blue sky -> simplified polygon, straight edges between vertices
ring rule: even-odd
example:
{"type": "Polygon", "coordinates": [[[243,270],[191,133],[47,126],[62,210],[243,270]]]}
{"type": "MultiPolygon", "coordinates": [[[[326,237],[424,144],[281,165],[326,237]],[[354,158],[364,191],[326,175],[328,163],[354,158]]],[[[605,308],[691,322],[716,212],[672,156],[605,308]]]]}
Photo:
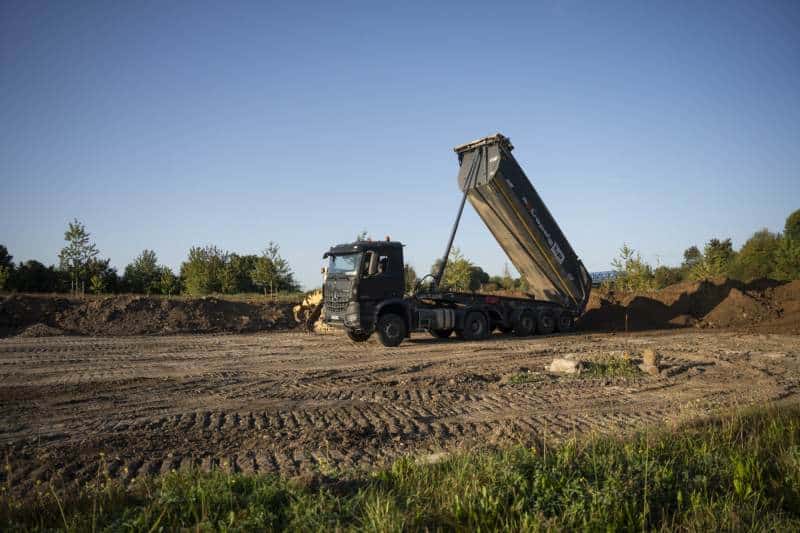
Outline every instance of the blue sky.
{"type": "MultiPolygon", "coordinates": [[[[589,270],[605,270],[623,241],[633,245],[650,261],[677,265],[685,247],[716,237],[731,237],[738,248],[757,228],[781,229],[786,215],[800,207],[800,2],[793,2],[410,2],[96,3],[5,1],[0,4],[0,239],[17,259],[55,262],[67,221],[77,216],[88,226],[102,254],[121,270],[143,248],[154,249],[163,263],[177,268],[191,245],[213,244],[240,253],[256,253],[274,239],[307,288],[319,283],[320,256],[329,245],[350,240],[365,227],[375,239],[387,235],[406,244],[406,258],[424,272],[443,250],[459,201],[455,145],[499,131],[512,138],[516,156],[589,270]]],[[[507,259],[471,208],[467,208],[456,243],[468,257],[491,273],[500,273],[507,259]]]]}

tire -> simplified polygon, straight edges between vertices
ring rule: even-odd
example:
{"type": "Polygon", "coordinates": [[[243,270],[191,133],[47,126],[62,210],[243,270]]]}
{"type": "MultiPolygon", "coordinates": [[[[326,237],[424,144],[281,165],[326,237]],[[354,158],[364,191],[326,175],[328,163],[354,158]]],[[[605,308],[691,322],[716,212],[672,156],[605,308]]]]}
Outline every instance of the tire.
{"type": "Polygon", "coordinates": [[[433,337],[441,339],[445,339],[450,337],[454,330],[452,329],[435,329],[433,330],[429,330],[429,332],[433,337]]]}
{"type": "Polygon", "coordinates": [[[380,342],[387,347],[394,347],[400,344],[407,334],[405,323],[402,317],[393,313],[386,313],[379,318],[377,329],[380,342]]]}
{"type": "Polygon", "coordinates": [[[557,322],[557,330],[560,332],[565,333],[573,331],[575,323],[574,321],[574,317],[570,316],[571,315],[562,314],[559,318],[557,322]]]}
{"type": "Polygon", "coordinates": [[[527,310],[521,312],[514,322],[513,331],[514,335],[522,337],[534,334],[536,327],[536,321],[532,312],[527,310]]]}
{"type": "Polygon", "coordinates": [[[512,332],[514,328],[511,326],[498,325],[495,329],[499,331],[504,334],[508,334],[512,332]]]}
{"type": "Polygon", "coordinates": [[[545,335],[551,334],[555,331],[556,325],[556,321],[552,314],[545,312],[540,314],[537,323],[537,330],[540,334],[545,335]]]}
{"type": "Polygon", "coordinates": [[[488,322],[485,315],[480,312],[474,311],[467,314],[464,320],[464,326],[462,334],[465,340],[481,340],[487,338],[489,334],[488,326],[488,322]]]}
{"type": "Polygon", "coordinates": [[[371,335],[371,331],[370,333],[363,332],[347,329],[346,333],[349,339],[354,342],[364,342],[368,340],[371,335]]]}

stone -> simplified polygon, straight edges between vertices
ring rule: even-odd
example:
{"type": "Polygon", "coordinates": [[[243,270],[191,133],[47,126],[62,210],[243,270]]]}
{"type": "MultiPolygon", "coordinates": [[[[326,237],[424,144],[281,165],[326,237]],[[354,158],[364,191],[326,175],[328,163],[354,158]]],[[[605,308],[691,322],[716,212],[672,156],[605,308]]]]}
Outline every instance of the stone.
{"type": "Polygon", "coordinates": [[[546,365],[545,368],[547,371],[557,373],[576,374],[580,373],[582,366],[581,362],[576,360],[560,358],[557,358],[552,361],[550,365],[546,365]]]}

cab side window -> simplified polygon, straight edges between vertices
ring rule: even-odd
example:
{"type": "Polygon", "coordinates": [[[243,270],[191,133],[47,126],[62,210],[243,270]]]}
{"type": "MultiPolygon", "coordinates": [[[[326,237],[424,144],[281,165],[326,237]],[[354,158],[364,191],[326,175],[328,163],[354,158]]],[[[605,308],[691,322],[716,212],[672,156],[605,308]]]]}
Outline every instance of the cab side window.
{"type": "Polygon", "coordinates": [[[387,256],[380,256],[378,260],[378,274],[386,274],[388,271],[389,261],[389,257],[387,256]]]}

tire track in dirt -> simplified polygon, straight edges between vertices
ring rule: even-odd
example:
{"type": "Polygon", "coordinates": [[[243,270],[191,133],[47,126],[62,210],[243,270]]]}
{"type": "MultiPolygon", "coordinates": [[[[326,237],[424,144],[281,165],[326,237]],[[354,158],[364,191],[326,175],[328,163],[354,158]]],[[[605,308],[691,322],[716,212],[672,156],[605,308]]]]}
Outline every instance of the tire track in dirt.
{"type": "Polygon", "coordinates": [[[319,470],[380,467],[400,455],[477,445],[517,442],[530,443],[542,437],[563,438],[586,432],[616,433],[708,414],[735,406],[797,397],[800,384],[800,339],[791,336],[693,332],[673,334],[578,335],[520,339],[499,336],[482,343],[415,339],[389,351],[374,342],[354,344],[337,335],[309,335],[294,332],[274,334],[104,338],[14,338],[0,340],[0,442],[12,464],[12,474],[2,474],[20,492],[36,481],[86,482],[104,468],[111,477],[126,480],[191,467],[290,475],[319,470]],[[643,375],[630,378],[555,377],[541,371],[553,357],[573,353],[587,358],[625,350],[635,353],[645,346],[655,346],[663,356],[662,376],[643,375]],[[515,384],[509,379],[518,375],[533,376],[530,382],[515,384]]]}

